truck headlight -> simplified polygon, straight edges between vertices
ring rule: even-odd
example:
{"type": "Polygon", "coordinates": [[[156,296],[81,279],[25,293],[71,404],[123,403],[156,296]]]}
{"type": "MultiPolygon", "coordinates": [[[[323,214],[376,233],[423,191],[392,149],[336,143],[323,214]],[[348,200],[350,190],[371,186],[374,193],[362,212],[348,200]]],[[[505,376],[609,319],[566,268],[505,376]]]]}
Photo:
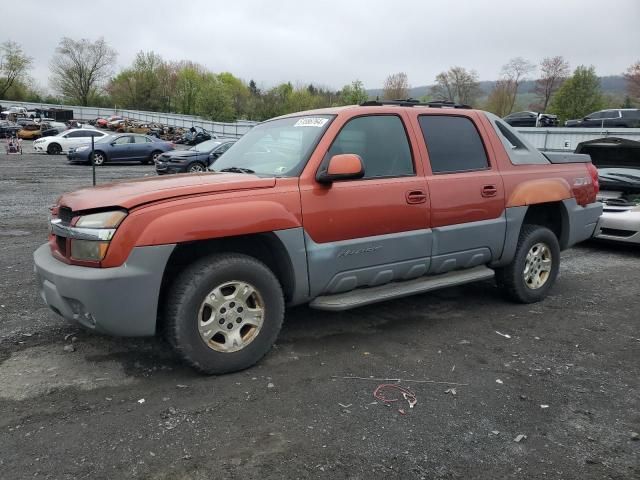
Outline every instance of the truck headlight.
{"type": "Polygon", "coordinates": [[[58,236],[70,239],[70,246],[71,258],[82,261],[97,262],[101,261],[106,255],[110,242],[118,227],[127,215],[126,211],[118,210],[109,211],[81,216],[73,227],[62,224],[61,219],[55,219],[51,220],[52,233],[58,236]]]}

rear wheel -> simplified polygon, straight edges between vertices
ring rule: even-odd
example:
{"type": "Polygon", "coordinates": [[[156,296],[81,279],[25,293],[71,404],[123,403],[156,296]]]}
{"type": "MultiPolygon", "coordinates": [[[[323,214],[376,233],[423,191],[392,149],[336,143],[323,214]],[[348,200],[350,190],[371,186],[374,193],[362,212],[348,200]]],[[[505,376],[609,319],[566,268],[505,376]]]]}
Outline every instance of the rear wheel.
{"type": "Polygon", "coordinates": [[[535,225],[523,225],[513,261],[508,265],[502,268],[496,269],[496,279],[498,284],[512,300],[522,303],[532,303],[537,302],[545,298],[555,282],[559,270],[560,250],[558,240],[554,233],[546,227],[535,225]]]}
{"type": "Polygon", "coordinates": [[[284,300],[280,283],[272,271],[261,262],[249,256],[238,254],[215,254],[195,262],[182,271],[168,291],[164,308],[165,332],[168,340],[180,357],[198,371],[208,374],[220,374],[244,369],[250,367],[262,358],[272,346],[280,330],[284,316],[284,300]]]}
{"type": "Polygon", "coordinates": [[[56,143],[51,143],[47,148],[47,153],[51,155],[57,155],[61,153],[62,149],[60,145],[56,143]]]}
{"type": "Polygon", "coordinates": [[[194,162],[189,166],[188,171],[188,172],[192,173],[196,173],[203,172],[206,170],[204,165],[202,163],[198,162],[194,162]]]}
{"type": "Polygon", "coordinates": [[[150,164],[155,163],[155,162],[159,156],[164,152],[161,151],[155,151],[151,153],[151,155],[148,160],[146,160],[142,163],[146,164],[150,164]]]}

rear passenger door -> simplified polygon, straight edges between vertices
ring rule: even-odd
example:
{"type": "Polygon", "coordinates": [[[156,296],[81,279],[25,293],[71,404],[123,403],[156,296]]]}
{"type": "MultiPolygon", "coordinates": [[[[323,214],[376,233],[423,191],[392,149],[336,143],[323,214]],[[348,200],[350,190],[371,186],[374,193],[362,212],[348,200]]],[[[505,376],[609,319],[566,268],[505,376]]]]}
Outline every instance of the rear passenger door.
{"type": "Polygon", "coordinates": [[[418,116],[418,127],[425,141],[427,162],[425,169],[430,194],[431,222],[433,237],[432,259],[430,273],[440,273],[459,268],[467,268],[483,264],[500,257],[504,243],[506,223],[504,213],[505,203],[503,182],[496,165],[491,162],[490,156],[472,116],[428,114],[418,116]]]}
{"type": "Polygon", "coordinates": [[[153,147],[152,141],[144,136],[133,136],[133,144],[131,160],[143,161],[150,160],[153,147]]]}

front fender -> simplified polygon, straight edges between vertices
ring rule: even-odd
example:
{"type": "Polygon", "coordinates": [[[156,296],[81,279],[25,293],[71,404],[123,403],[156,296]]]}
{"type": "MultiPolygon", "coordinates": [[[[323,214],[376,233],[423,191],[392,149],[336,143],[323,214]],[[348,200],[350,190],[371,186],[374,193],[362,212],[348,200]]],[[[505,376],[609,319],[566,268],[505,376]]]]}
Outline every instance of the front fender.
{"type": "Polygon", "coordinates": [[[299,211],[299,195],[295,199],[290,195],[278,195],[278,201],[264,197],[245,198],[229,200],[199,196],[177,201],[164,202],[139,208],[130,213],[115,234],[101,267],[109,267],[121,265],[134,247],[182,243],[290,229],[302,226],[299,211]]]}

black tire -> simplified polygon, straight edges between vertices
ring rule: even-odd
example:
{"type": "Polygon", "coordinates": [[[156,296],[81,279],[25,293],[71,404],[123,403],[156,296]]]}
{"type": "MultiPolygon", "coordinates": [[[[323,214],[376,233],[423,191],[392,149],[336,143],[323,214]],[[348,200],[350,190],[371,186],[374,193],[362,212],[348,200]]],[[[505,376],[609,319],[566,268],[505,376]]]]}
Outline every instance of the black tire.
{"type": "Polygon", "coordinates": [[[192,162],[186,170],[190,173],[195,173],[204,172],[206,171],[206,167],[200,162],[192,162]]]}
{"type": "Polygon", "coordinates": [[[62,153],[62,149],[60,145],[57,143],[51,143],[47,148],[47,154],[52,155],[58,155],[62,153]]]}
{"type": "MultiPolygon", "coordinates": [[[[255,364],[270,350],[280,331],[284,316],[284,301],[282,289],[277,278],[266,265],[252,257],[240,254],[215,254],[203,258],[191,264],[182,271],[168,289],[163,309],[163,325],[166,338],[180,357],[193,368],[204,374],[222,374],[245,369],[255,364]],[[264,313],[261,327],[252,339],[242,348],[236,351],[228,352],[219,351],[208,345],[199,332],[200,312],[204,301],[216,288],[228,282],[245,282],[251,285],[261,297],[264,313]]],[[[220,320],[234,322],[227,317],[220,320]]]]}
{"type": "MultiPolygon", "coordinates": [[[[101,151],[98,150],[93,152],[93,162],[95,166],[102,166],[107,161],[107,157],[105,153],[101,151]]],[[[91,158],[89,162],[90,164],[91,162],[91,158]]]]}
{"type": "Polygon", "coordinates": [[[534,303],[544,299],[554,284],[559,271],[560,251],[558,239],[552,231],[543,226],[526,224],[522,226],[514,258],[511,263],[504,267],[496,269],[496,282],[509,298],[520,303],[534,303]],[[546,245],[551,261],[550,269],[543,284],[535,289],[525,279],[525,266],[527,262],[527,256],[534,247],[539,244],[546,245]]]}
{"type": "Polygon", "coordinates": [[[153,151],[150,156],[148,160],[143,161],[143,164],[155,164],[155,160],[164,152],[161,151],[153,151]]]}

